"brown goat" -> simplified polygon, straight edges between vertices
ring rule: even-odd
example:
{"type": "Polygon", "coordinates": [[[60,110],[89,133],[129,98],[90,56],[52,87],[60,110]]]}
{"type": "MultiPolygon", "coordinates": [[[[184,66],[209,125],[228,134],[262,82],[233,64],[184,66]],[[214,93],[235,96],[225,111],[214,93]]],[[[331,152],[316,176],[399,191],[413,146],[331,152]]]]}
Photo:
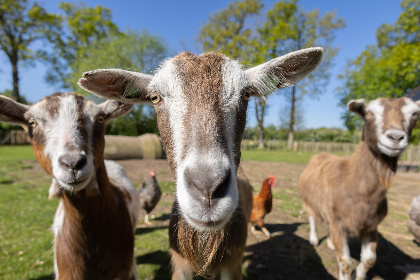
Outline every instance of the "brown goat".
{"type": "Polygon", "coordinates": [[[198,56],[185,52],[165,61],[154,76],[116,69],[104,69],[86,72],[78,82],[81,87],[97,95],[131,103],[153,102],[157,117],[157,123],[170,166],[176,178],[176,198],[174,203],[170,229],[169,227],[173,270],[172,279],[191,279],[194,273],[213,278],[219,273],[222,279],[241,279],[241,263],[247,235],[247,226],[251,210],[252,198],[251,187],[245,177],[238,172],[241,152],[240,147],[245,125],[248,102],[251,96],[265,97],[276,89],[291,85],[301,80],[318,66],[322,57],[322,48],[311,48],[288,54],[247,70],[236,61],[218,53],[212,52],[198,56]]]}
{"type": "Polygon", "coordinates": [[[31,106],[24,105],[0,95],[0,121],[19,124],[28,128],[32,141],[33,151],[39,163],[54,178],[50,190],[50,196],[60,197],[52,228],[54,233],[54,266],[55,278],[72,280],[87,279],[137,279],[137,275],[134,251],[134,232],[139,212],[138,193],[126,176],[121,166],[114,162],[103,160],[105,126],[107,122],[130,111],[133,105],[112,101],[107,101],[98,105],[76,94],[68,93],[66,94],[54,94],[31,106]]]}
{"type": "Polygon", "coordinates": [[[315,219],[328,223],[330,231],[327,241],[329,247],[336,250],[339,267],[339,279],[349,279],[351,260],[347,239],[352,236],[360,239],[362,244],[361,261],[356,269],[356,279],[364,279],[368,269],[372,267],[376,261],[377,227],[387,214],[387,206],[386,193],[391,184],[396,171],[398,157],[408,145],[408,140],[420,112],[420,102],[415,103],[409,98],[388,99],[379,98],[367,103],[363,99],[353,100],[348,103],[348,109],[362,117],[365,122],[362,139],[355,153],[351,157],[341,158],[330,154],[324,153],[313,157],[301,175],[298,186],[305,210],[309,212],[310,235],[309,240],[312,245],[317,245],[319,241],[315,230],[315,219]]]}

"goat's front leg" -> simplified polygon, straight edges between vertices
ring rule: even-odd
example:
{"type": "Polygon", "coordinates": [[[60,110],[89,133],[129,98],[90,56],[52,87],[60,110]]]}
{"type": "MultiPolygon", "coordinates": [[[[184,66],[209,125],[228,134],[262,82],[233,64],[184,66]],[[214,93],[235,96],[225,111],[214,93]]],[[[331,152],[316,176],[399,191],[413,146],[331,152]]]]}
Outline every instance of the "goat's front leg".
{"type": "Polygon", "coordinates": [[[310,215],[309,218],[309,224],[310,228],[309,239],[310,244],[314,245],[312,246],[317,246],[319,243],[319,239],[317,235],[316,228],[316,222],[314,217],[310,215]]]}
{"type": "Polygon", "coordinates": [[[192,280],[193,278],[193,271],[191,267],[186,260],[179,255],[175,250],[171,249],[170,250],[171,257],[172,271],[172,280],[192,280]]]}
{"type": "Polygon", "coordinates": [[[361,241],[362,244],[361,251],[360,263],[358,265],[356,269],[356,280],[361,280],[365,279],[367,271],[375,264],[376,258],[377,236],[377,231],[374,231],[364,236],[362,236],[361,241]]]}
{"type": "Polygon", "coordinates": [[[340,231],[336,226],[330,224],[330,232],[331,240],[335,248],[337,256],[337,260],[339,267],[339,280],[350,280],[351,270],[350,272],[351,260],[350,251],[348,245],[347,237],[342,233],[340,231]]]}

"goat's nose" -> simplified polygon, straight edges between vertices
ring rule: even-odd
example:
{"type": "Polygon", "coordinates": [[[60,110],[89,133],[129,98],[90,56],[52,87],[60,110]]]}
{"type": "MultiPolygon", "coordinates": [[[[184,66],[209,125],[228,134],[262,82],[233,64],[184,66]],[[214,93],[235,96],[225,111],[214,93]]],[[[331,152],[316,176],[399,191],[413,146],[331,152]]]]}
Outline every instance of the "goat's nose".
{"type": "Polygon", "coordinates": [[[230,180],[230,168],[226,169],[216,172],[205,167],[199,166],[201,167],[190,168],[186,168],[184,172],[185,177],[187,186],[192,196],[201,202],[208,204],[211,200],[222,198],[226,195],[228,188],[230,180]]]}
{"type": "Polygon", "coordinates": [[[386,137],[391,141],[396,144],[397,144],[403,140],[405,139],[405,133],[402,131],[394,131],[386,133],[386,137]]]}
{"type": "Polygon", "coordinates": [[[63,169],[69,169],[75,171],[80,170],[85,166],[87,162],[87,158],[86,155],[82,154],[65,154],[60,156],[59,156],[58,160],[60,165],[63,169]]]}

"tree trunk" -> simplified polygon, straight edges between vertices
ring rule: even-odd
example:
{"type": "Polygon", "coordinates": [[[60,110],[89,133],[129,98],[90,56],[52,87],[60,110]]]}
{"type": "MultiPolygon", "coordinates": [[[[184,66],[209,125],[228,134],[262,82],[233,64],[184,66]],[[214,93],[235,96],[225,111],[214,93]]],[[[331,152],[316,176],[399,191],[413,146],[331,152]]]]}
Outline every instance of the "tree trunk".
{"type": "Polygon", "coordinates": [[[296,91],[296,87],[295,84],[292,88],[291,104],[290,117],[289,127],[288,140],[288,149],[291,150],[293,149],[294,137],[294,131],[295,115],[295,111],[296,91]]]}
{"type": "Polygon", "coordinates": [[[12,98],[17,101],[19,101],[20,97],[18,81],[19,81],[18,72],[18,55],[16,51],[10,58],[10,59],[12,66],[13,87],[12,98]]]}
{"type": "Polygon", "coordinates": [[[265,106],[265,102],[262,98],[258,98],[258,99],[259,100],[255,99],[255,106],[257,122],[257,126],[258,142],[259,142],[258,147],[259,149],[263,149],[264,147],[264,129],[263,125],[265,106]]]}

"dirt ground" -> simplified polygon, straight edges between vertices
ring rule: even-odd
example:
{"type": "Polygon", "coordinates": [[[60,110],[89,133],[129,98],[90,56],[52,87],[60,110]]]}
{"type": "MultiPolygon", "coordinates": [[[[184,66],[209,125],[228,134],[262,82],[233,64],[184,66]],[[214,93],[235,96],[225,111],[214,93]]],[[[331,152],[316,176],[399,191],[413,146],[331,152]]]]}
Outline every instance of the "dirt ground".
{"type": "MultiPolygon", "coordinates": [[[[324,239],[328,232],[327,227],[323,225],[318,225],[318,233],[321,240],[320,244],[316,247],[311,246],[308,241],[309,233],[307,214],[302,211],[296,218],[280,208],[282,201],[274,199],[273,211],[266,217],[265,221],[268,229],[273,236],[269,239],[263,235],[254,236],[249,230],[244,264],[246,268],[247,279],[269,280],[274,279],[333,279],[338,277],[338,269],[335,253],[327,248],[324,239]]],[[[407,211],[413,197],[420,194],[420,173],[404,173],[400,172],[396,176],[388,194],[389,214],[379,227],[379,241],[377,251],[378,258],[376,264],[368,273],[367,279],[420,279],[420,248],[414,242],[406,227],[407,211]]],[[[258,192],[261,182],[270,174],[276,175],[277,179],[274,192],[280,188],[295,194],[298,178],[306,165],[302,164],[244,161],[241,165],[254,188],[254,193],[258,192]]],[[[155,169],[158,180],[162,182],[173,181],[173,177],[166,160],[128,160],[119,162],[125,169],[132,182],[141,182],[147,175],[146,170],[155,169]]],[[[168,225],[169,221],[170,208],[167,203],[160,203],[153,212],[163,213],[153,226],[163,226],[168,225]]],[[[350,242],[351,255],[353,259],[353,268],[355,268],[360,258],[360,245],[356,239],[350,242]]],[[[173,195],[167,195],[162,198],[168,201],[173,200],[173,195]]]]}

